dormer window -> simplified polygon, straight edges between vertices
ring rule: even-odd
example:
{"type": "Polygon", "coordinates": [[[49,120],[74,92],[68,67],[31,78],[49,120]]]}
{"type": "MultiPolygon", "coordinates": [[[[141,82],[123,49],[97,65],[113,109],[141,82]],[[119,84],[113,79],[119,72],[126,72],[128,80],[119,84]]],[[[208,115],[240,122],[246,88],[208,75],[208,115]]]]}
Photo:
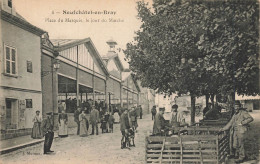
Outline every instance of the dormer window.
{"type": "Polygon", "coordinates": [[[12,0],[8,0],[8,5],[11,9],[12,7],[12,0]]]}

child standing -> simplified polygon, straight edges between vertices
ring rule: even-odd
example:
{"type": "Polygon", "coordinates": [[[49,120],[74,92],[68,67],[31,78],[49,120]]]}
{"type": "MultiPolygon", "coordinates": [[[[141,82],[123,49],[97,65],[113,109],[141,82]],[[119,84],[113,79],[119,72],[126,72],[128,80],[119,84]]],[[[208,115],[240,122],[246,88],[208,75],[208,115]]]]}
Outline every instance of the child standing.
{"type": "Polygon", "coordinates": [[[109,125],[109,132],[112,133],[113,133],[113,126],[115,119],[113,115],[113,113],[110,113],[108,121],[109,125]]]}

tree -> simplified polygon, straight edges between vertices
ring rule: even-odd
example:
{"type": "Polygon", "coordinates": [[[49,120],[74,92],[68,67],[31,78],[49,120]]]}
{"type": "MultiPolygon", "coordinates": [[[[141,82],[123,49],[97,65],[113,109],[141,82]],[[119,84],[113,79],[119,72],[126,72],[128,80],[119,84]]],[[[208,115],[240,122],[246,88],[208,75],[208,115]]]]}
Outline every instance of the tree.
{"type": "Polygon", "coordinates": [[[194,123],[195,119],[195,97],[208,94],[215,95],[220,92],[227,91],[238,91],[238,93],[252,94],[259,93],[258,89],[252,87],[258,70],[254,59],[257,55],[258,24],[252,23],[258,19],[256,1],[249,1],[244,3],[239,1],[222,2],[218,1],[214,2],[204,1],[183,1],[179,0],[173,1],[166,0],[162,1],[155,1],[151,10],[145,2],[137,2],[138,16],[142,23],[140,30],[136,32],[135,41],[127,44],[127,48],[124,52],[129,63],[131,69],[141,81],[142,85],[162,92],[170,94],[177,91],[181,94],[191,93],[191,122],[194,123]],[[249,22],[250,31],[245,30],[245,24],[240,25],[243,21],[249,22]],[[234,21],[232,14],[236,13],[234,21]],[[227,13],[221,13],[222,11],[227,13]]]}

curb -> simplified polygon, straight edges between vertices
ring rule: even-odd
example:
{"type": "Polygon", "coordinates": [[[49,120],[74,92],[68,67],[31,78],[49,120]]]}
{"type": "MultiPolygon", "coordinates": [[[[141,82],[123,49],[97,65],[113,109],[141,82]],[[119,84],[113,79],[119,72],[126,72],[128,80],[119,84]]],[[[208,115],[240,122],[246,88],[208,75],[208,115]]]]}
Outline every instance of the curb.
{"type": "MultiPolygon", "coordinates": [[[[28,143],[22,144],[15,146],[7,148],[0,150],[0,155],[6,154],[17,150],[31,146],[38,144],[41,144],[39,143],[44,142],[45,139],[44,138],[37,141],[33,141],[28,143]]],[[[54,136],[54,140],[56,138],[59,138],[59,136],[54,136]]]]}

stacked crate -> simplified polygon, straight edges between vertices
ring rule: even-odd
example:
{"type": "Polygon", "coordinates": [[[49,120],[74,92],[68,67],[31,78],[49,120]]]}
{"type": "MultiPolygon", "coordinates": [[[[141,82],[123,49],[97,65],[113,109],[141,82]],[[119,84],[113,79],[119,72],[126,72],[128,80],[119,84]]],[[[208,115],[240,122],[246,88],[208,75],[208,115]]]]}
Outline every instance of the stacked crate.
{"type": "Polygon", "coordinates": [[[228,134],[223,132],[219,133],[215,129],[211,129],[207,128],[205,129],[201,128],[194,131],[194,128],[189,129],[187,127],[186,130],[188,135],[175,135],[170,137],[158,136],[152,136],[146,137],[145,141],[146,145],[146,163],[181,163],[179,164],[187,163],[212,163],[212,164],[224,162],[226,159],[229,149],[229,139],[228,134]]]}

